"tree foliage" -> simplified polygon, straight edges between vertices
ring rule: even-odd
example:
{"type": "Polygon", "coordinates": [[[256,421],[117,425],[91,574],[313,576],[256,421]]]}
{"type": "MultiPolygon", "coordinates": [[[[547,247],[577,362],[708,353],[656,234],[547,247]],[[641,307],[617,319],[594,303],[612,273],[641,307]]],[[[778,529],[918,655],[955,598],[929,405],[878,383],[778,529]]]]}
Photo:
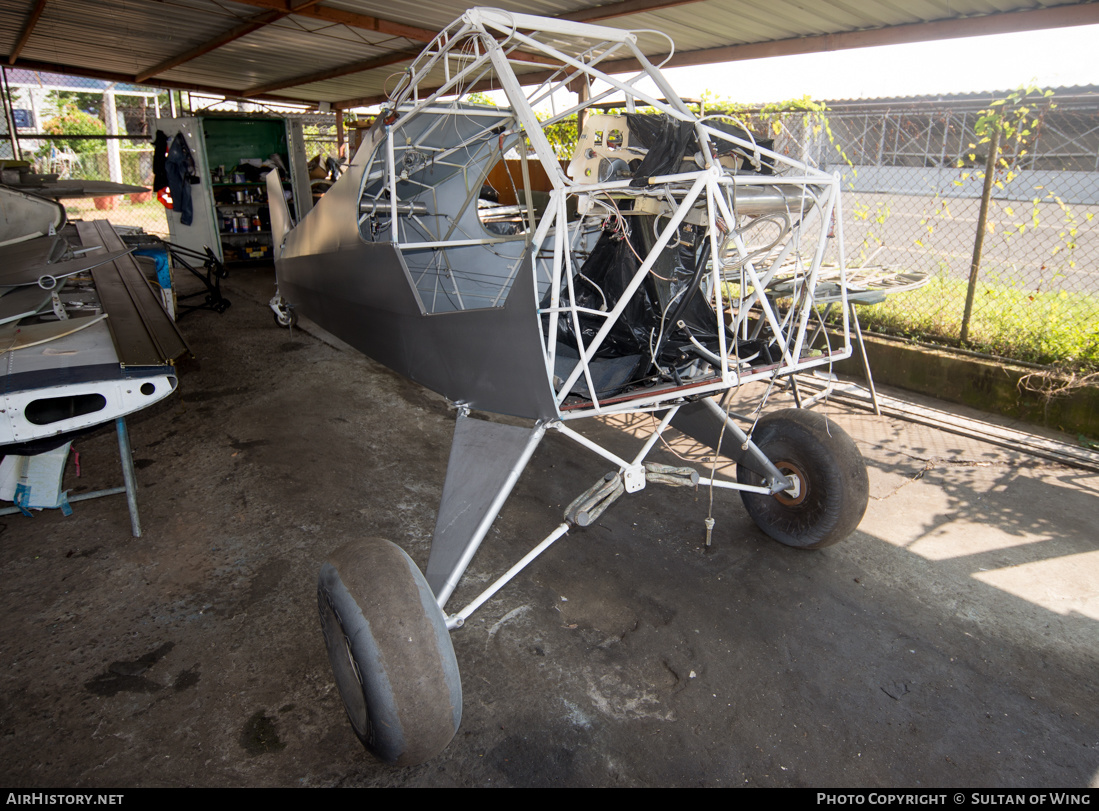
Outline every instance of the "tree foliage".
{"type": "MultiPolygon", "coordinates": [[[[42,131],[54,135],[106,135],[106,126],[100,119],[82,110],[73,103],[62,107],[58,115],[48,120],[43,124],[42,131]]],[[[89,153],[103,150],[102,142],[93,139],[61,137],[50,141],[40,152],[44,154],[50,151],[51,146],[64,148],[76,153],[89,153]]]]}

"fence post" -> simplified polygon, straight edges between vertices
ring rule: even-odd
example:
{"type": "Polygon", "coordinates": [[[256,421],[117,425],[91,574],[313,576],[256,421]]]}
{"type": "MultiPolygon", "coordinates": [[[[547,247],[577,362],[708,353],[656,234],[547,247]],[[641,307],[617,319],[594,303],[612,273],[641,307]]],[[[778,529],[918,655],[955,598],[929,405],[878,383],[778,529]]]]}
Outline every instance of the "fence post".
{"type": "Polygon", "coordinates": [[[993,177],[998,155],[999,130],[993,128],[989,143],[989,152],[986,164],[984,182],[978,218],[963,317],[961,326],[960,339],[963,344],[967,342],[977,279],[979,272],[988,211],[992,191],[993,177]]]}
{"type": "Polygon", "coordinates": [[[5,134],[10,141],[11,157],[17,160],[21,159],[17,136],[17,127],[14,119],[13,106],[11,98],[11,89],[8,83],[6,68],[0,66],[0,90],[3,94],[2,102],[5,125],[5,134]]]}

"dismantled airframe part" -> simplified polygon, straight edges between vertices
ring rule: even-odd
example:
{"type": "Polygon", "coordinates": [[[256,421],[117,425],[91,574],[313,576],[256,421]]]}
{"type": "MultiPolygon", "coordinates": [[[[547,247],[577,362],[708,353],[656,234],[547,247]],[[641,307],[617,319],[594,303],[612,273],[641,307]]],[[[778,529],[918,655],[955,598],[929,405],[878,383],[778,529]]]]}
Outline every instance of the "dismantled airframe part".
{"type": "MultiPolygon", "coordinates": [[[[280,311],[299,312],[383,364],[461,405],[425,577],[437,607],[444,607],[549,426],[617,468],[570,505],[563,523],[462,610],[445,618],[445,628],[455,628],[573,525],[588,526],[619,498],[652,482],[737,490],[756,504],[810,503],[814,479],[803,467],[834,451],[855,466],[844,445],[800,442],[759,446],[711,398],[745,385],[827,366],[850,355],[839,180],[719,116],[701,119],[683,103],[627,30],[473,7],[437,36],[406,70],[348,168],[275,251],[280,311]],[[730,436],[738,466],[738,480],[704,478],[692,469],[644,462],[680,409],[687,424],[704,420],[717,448],[730,436]],[[637,417],[664,414],[635,457],[627,460],[565,424],[594,415],[637,417]],[[811,326],[823,264],[837,268],[842,338],[824,351],[814,348],[811,326]],[[591,110],[567,170],[554,147],[554,127],[591,110]],[[505,414],[527,422],[518,424],[473,418],[467,409],[505,414]],[[797,295],[779,298],[774,286],[789,279],[797,295]],[[606,72],[623,63],[639,66],[633,76],[606,72]],[[593,112],[621,100],[622,116],[593,112]],[[493,88],[492,104],[477,93],[493,88]]],[[[334,668],[347,668],[343,649],[329,640],[334,668]]],[[[415,598],[377,621],[419,610],[415,598]]],[[[760,526],[776,524],[769,509],[761,509],[760,526]]],[[[810,524],[829,519],[813,512],[810,524]]]]}
{"type": "Polygon", "coordinates": [[[468,416],[468,410],[459,410],[426,573],[426,578],[440,605],[444,606],[544,434],[545,427],[523,428],[468,416]]]}
{"type": "Polygon", "coordinates": [[[0,395],[0,445],[16,444],[69,433],[135,412],[165,398],[175,390],[177,379],[174,370],[142,375],[137,371],[125,373],[120,369],[105,315],[50,322],[19,328],[9,324],[0,338],[3,345],[0,360],[8,371],[8,380],[13,387],[0,395]],[[45,365],[77,356],[86,364],[81,381],[58,384],[59,376],[45,365]],[[48,342],[48,350],[27,351],[29,347],[39,346],[48,342]]]}
{"type": "Polygon", "coordinates": [[[65,278],[85,272],[121,258],[131,253],[134,247],[108,252],[96,247],[90,252],[82,252],[73,258],[69,253],[63,253],[64,240],[58,239],[49,249],[48,257],[42,251],[22,257],[23,261],[0,267],[0,285],[8,286],[29,285],[35,284],[44,290],[52,290],[65,278]],[[70,258],[51,258],[57,256],[70,258]],[[48,269],[50,273],[43,273],[48,269]]]}
{"type": "Polygon", "coordinates": [[[830,363],[850,353],[849,341],[827,353],[809,353],[806,332],[811,300],[780,312],[767,290],[777,266],[790,263],[807,279],[815,273],[830,244],[818,223],[830,221],[837,199],[838,179],[772,150],[775,144],[717,116],[699,120],[641,55],[631,32],[486,9],[470,9],[416,59],[350,166],[299,227],[290,232],[278,261],[279,289],[298,310],[369,355],[456,401],[533,419],[567,418],[664,402],[671,391],[716,392],[735,384],[830,363]],[[568,170],[563,169],[546,134],[558,121],[612,96],[623,98],[624,115],[590,114],[568,170]],[[752,220],[772,216],[788,218],[763,256],[741,235],[752,220]],[[599,68],[613,54],[636,58],[643,67],[635,77],[613,77],[599,68]],[[569,68],[547,74],[524,88],[533,54],[569,68]],[[470,91],[490,82],[503,89],[498,107],[484,102],[470,91]],[[587,83],[591,96],[579,105],[562,95],[579,78],[587,83]],[[449,362],[434,362],[432,346],[453,347],[449,362]],[[416,317],[466,313],[468,320],[416,317]],[[651,95],[640,78],[651,79],[660,91],[651,95]],[[499,324],[487,312],[510,309],[499,324]]]}
{"type": "Polygon", "coordinates": [[[276,168],[272,168],[267,174],[265,179],[267,196],[271,222],[272,242],[274,249],[273,255],[276,260],[281,256],[286,235],[293,227],[293,222],[286,201],[282,184],[280,171],[276,168]]]}
{"type": "Polygon", "coordinates": [[[65,222],[65,208],[54,201],[0,185],[0,246],[15,244],[53,233],[65,222]]]}
{"type": "Polygon", "coordinates": [[[683,486],[690,487],[697,486],[700,477],[696,469],[684,466],[679,467],[653,462],[645,462],[646,479],[649,481],[678,487],[683,486]]]}
{"type": "Polygon", "coordinates": [[[607,508],[625,493],[625,488],[622,475],[617,472],[609,472],[591,487],[571,502],[566,509],[564,515],[567,522],[574,525],[584,527],[589,526],[599,518],[607,508]]]}

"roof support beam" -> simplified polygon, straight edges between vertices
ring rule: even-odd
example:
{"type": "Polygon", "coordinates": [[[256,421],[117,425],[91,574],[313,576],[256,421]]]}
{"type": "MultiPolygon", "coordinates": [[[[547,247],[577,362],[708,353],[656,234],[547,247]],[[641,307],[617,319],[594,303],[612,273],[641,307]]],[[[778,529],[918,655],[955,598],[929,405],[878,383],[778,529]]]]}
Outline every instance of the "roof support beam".
{"type": "MultiPolygon", "coordinates": [[[[225,97],[229,99],[265,101],[276,103],[302,104],[316,107],[316,99],[308,99],[290,95],[284,96],[256,95],[245,96],[237,89],[192,83],[157,79],[153,86],[167,90],[180,90],[225,97]]],[[[115,72],[81,68],[66,64],[38,61],[22,61],[19,66],[23,69],[86,77],[123,83],[135,83],[135,76],[115,72]]]]}
{"type": "MultiPolygon", "coordinates": [[[[909,43],[1095,24],[1099,23],[1099,3],[1085,3],[971,17],[910,24],[835,34],[803,37],[768,42],[730,46],[677,53],[665,67],[701,65],[733,61],[909,43]]],[[[627,71],[637,67],[633,60],[612,63],[613,69],[627,71]]]]}
{"type": "Polygon", "coordinates": [[[390,65],[415,58],[422,51],[418,47],[389,53],[385,55],[353,63],[342,65],[336,68],[305,75],[299,75],[283,80],[249,88],[241,91],[241,95],[248,96],[270,92],[288,87],[296,87],[390,65]]]}
{"type": "Polygon", "coordinates": [[[579,11],[557,15],[558,18],[577,22],[591,22],[672,8],[699,2],[701,0],[621,0],[621,1],[579,11]]]}
{"type": "MultiPolygon", "coordinates": [[[[292,11],[271,10],[251,17],[240,24],[210,40],[164,61],[159,64],[136,75],[135,80],[141,83],[174,67],[192,60],[234,41],[289,15],[292,11]]],[[[315,5],[320,0],[304,0],[295,10],[315,5]]]]}
{"type": "Polygon", "coordinates": [[[430,42],[438,32],[431,29],[427,29],[377,17],[342,10],[313,3],[306,7],[294,7],[293,3],[286,0],[236,0],[238,2],[260,8],[286,12],[310,18],[398,37],[420,42],[430,42]]]}
{"type": "MultiPolygon", "coordinates": [[[[326,70],[292,77],[243,90],[241,94],[265,93],[289,87],[294,87],[353,74],[413,59],[422,52],[420,47],[396,51],[369,59],[343,65],[326,70]]],[[[553,65],[559,65],[557,61],[538,53],[520,50],[529,61],[553,65]]],[[[696,2],[699,0],[677,0],[681,2],[696,2]]]]}
{"type": "MultiPolygon", "coordinates": [[[[316,4],[306,8],[291,8],[292,0],[236,0],[241,3],[264,9],[283,11],[323,21],[345,25],[349,27],[402,37],[413,41],[429,42],[438,34],[437,30],[427,29],[381,18],[316,4]]],[[[701,1],[697,0],[623,0],[599,7],[557,16],[563,19],[578,21],[602,20],[678,6],[701,1]]]]}
{"type": "MultiPolygon", "coordinates": [[[[411,27],[402,24],[313,4],[309,9],[296,8],[292,13],[347,25],[351,27],[388,33],[416,41],[428,42],[439,32],[411,27]]],[[[419,49],[401,51],[323,71],[293,77],[242,90],[242,95],[248,96],[345,76],[405,61],[418,55],[419,49]]],[[[595,8],[557,16],[574,21],[595,21],[690,4],[701,0],[622,0],[617,2],[595,8]]],[[[282,11],[289,5],[285,0],[238,0],[253,6],[282,11]]],[[[531,60],[552,63],[547,58],[531,54],[531,60]]]]}
{"type": "MultiPolygon", "coordinates": [[[[1099,2],[1031,10],[999,13],[975,17],[911,24],[837,34],[795,38],[764,43],[730,46],[677,53],[664,67],[690,66],[787,55],[802,54],[886,45],[1095,24],[1099,24],[1099,2]]],[[[602,63],[599,68],[608,73],[625,73],[640,70],[640,65],[633,58],[602,63]]],[[[381,103],[386,100],[381,95],[340,101],[335,104],[344,109],[381,103]]],[[[550,72],[538,72],[520,75],[522,84],[534,84],[543,81],[550,72]]],[[[469,90],[490,89],[478,87],[469,90]]]]}
{"type": "Polygon", "coordinates": [[[8,57],[8,65],[14,65],[20,53],[32,34],[38,20],[44,11],[47,0],[37,0],[36,4],[29,14],[17,41],[8,57]]]}

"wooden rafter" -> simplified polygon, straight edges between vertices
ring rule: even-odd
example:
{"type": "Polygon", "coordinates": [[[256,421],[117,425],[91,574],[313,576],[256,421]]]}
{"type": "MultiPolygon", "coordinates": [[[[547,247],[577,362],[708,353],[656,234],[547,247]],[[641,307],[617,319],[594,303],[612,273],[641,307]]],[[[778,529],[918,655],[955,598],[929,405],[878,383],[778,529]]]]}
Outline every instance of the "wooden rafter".
{"type": "Polygon", "coordinates": [[[582,10],[556,15],[558,18],[578,22],[595,22],[620,17],[672,8],[699,2],[701,0],[621,0],[621,1],[582,10]]]}
{"type": "Polygon", "coordinates": [[[241,3],[270,10],[283,11],[310,18],[407,39],[420,42],[430,42],[438,32],[433,30],[410,25],[387,19],[320,5],[316,2],[306,7],[296,6],[286,0],[236,0],[241,3]]]}
{"type": "MultiPolygon", "coordinates": [[[[974,17],[909,24],[835,34],[794,38],[769,42],[730,46],[677,53],[664,67],[690,66],[794,54],[800,54],[885,45],[1094,24],[1099,23],[1099,3],[1083,3],[1030,10],[998,13],[974,17]]],[[[599,68],[607,73],[627,73],[636,71],[641,67],[633,58],[602,63],[599,68]]],[[[333,105],[344,109],[379,104],[387,100],[383,95],[341,100],[333,105]]],[[[539,83],[552,74],[549,70],[519,75],[522,84],[539,83]]],[[[486,86],[469,88],[473,90],[496,89],[486,86]]],[[[619,5],[631,5],[635,0],[628,0],[619,5]]]]}
{"type": "Polygon", "coordinates": [[[28,16],[24,24],[19,37],[8,57],[8,65],[14,65],[20,53],[32,34],[35,27],[45,8],[47,0],[37,0],[36,4],[28,16]]]}
{"type": "Polygon", "coordinates": [[[336,68],[305,75],[300,75],[284,80],[269,83],[244,90],[242,94],[249,97],[254,94],[267,93],[289,87],[300,86],[387,66],[403,61],[415,58],[420,52],[421,48],[412,48],[388,53],[386,55],[343,65],[336,68]]]}

